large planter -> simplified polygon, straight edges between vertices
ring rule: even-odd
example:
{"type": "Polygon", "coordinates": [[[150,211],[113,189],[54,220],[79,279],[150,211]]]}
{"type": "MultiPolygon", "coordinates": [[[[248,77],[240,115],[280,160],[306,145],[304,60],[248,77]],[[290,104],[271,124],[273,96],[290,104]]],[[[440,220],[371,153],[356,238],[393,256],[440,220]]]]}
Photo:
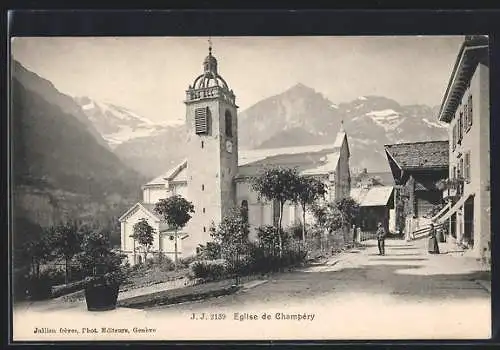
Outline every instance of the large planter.
{"type": "Polygon", "coordinates": [[[115,309],[116,307],[119,290],[119,284],[111,285],[102,285],[90,284],[85,287],[85,297],[88,311],[106,311],[115,309]]]}

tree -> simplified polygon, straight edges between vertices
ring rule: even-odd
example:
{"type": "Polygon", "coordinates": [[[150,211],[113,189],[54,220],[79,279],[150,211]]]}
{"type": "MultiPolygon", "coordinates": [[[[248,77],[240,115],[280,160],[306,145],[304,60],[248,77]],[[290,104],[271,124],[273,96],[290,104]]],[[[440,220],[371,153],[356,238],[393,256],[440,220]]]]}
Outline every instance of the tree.
{"type": "Polygon", "coordinates": [[[189,201],[179,195],[175,195],[161,200],[155,204],[155,212],[162,216],[170,228],[174,230],[175,253],[175,257],[174,261],[176,270],[178,265],[178,230],[183,228],[188,223],[191,218],[191,214],[195,213],[193,204],[189,201]]]}
{"type": "Polygon", "coordinates": [[[30,240],[23,244],[23,248],[24,256],[30,258],[30,262],[32,274],[38,278],[39,278],[40,274],[40,265],[47,262],[52,260],[54,257],[53,241],[54,239],[54,230],[52,227],[44,229],[40,237],[30,240]]]}
{"type": "Polygon", "coordinates": [[[281,234],[282,230],[283,206],[288,201],[295,201],[297,197],[297,189],[299,181],[299,177],[297,169],[276,167],[274,168],[266,169],[261,175],[253,179],[252,185],[252,189],[258,193],[264,199],[277,202],[279,206],[279,218],[276,230],[279,240],[280,249],[279,250],[280,258],[282,257],[283,247],[281,234]]]}
{"type": "Polygon", "coordinates": [[[306,225],[305,221],[306,213],[306,206],[313,204],[316,200],[322,197],[326,194],[326,188],[325,184],[321,181],[312,177],[308,177],[300,176],[298,179],[297,193],[296,202],[300,204],[302,209],[302,239],[305,243],[306,231],[306,225]]]}
{"type": "Polygon", "coordinates": [[[81,251],[81,246],[83,241],[84,231],[79,227],[75,221],[72,221],[60,224],[55,227],[53,231],[53,245],[56,255],[61,256],[65,261],[65,284],[69,283],[70,275],[70,270],[69,265],[74,256],[81,251]]]}
{"type": "Polygon", "coordinates": [[[345,233],[345,229],[354,223],[359,213],[359,205],[352,197],[347,197],[335,201],[326,205],[316,205],[312,208],[313,214],[316,218],[319,224],[328,229],[329,233],[335,230],[342,229],[345,233]]]}
{"type": "Polygon", "coordinates": [[[148,261],[147,260],[147,255],[153,244],[155,231],[153,227],[150,226],[146,219],[142,218],[133,226],[133,234],[130,236],[139,243],[143,247],[144,257],[144,262],[148,261]]]}
{"type": "Polygon", "coordinates": [[[230,263],[234,263],[237,257],[245,253],[249,243],[249,231],[250,233],[249,225],[242,214],[241,210],[237,209],[231,209],[222,219],[220,223],[217,226],[213,225],[210,228],[210,234],[216,244],[220,245],[220,250],[222,257],[230,263]]]}

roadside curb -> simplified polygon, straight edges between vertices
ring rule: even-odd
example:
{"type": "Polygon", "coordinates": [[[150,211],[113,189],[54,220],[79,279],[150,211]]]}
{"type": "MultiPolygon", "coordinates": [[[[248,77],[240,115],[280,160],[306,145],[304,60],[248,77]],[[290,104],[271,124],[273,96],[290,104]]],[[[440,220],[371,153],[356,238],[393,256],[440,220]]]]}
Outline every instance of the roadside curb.
{"type": "Polygon", "coordinates": [[[231,285],[207,291],[199,292],[193,292],[186,294],[181,294],[174,296],[169,296],[167,291],[158,292],[122,300],[118,302],[118,307],[143,309],[153,307],[169,305],[195,301],[209,298],[222,296],[232,294],[243,288],[240,286],[231,285]]]}
{"type": "Polygon", "coordinates": [[[480,280],[476,280],[474,281],[478,284],[491,294],[491,281],[480,280]]]}
{"type": "Polygon", "coordinates": [[[254,288],[260,285],[267,283],[269,280],[256,280],[258,281],[253,281],[243,284],[241,290],[239,291],[246,291],[250,289],[254,288]]]}

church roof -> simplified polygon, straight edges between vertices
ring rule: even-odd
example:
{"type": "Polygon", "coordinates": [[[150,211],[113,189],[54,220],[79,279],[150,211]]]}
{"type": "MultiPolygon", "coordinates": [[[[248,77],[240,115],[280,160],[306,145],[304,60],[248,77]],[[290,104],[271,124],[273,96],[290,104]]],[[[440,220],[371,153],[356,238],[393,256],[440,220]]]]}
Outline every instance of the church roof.
{"type": "Polygon", "coordinates": [[[292,147],[269,149],[253,150],[239,153],[241,154],[238,170],[237,178],[243,178],[258,175],[259,172],[270,166],[296,167],[301,174],[306,175],[325,175],[335,170],[340,156],[340,149],[332,145],[311,145],[313,146],[292,147]]]}
{"type": "Polygon", "coordinates": [[[160,220],[160,217],[155,213],[154,208],[154,204],[147,203],[140,201],[142,202],[138,202],[127,210],[119,219],[120,222],[125,221],[130,215],[134,213],[139,209],[141,208],[153,217],[158,220],[160,220]]]}
{"type": "Polygon", "coordinates": [[[145,186],[151,186],[166,185],[170,181],[174,179],[174,177],[176,181],[186,181],[187,179],[185,175],[185,169],[187,166],[187,159],[184,160],[169,170],[165,173],[155,178],[144,185],[145,186]]]}

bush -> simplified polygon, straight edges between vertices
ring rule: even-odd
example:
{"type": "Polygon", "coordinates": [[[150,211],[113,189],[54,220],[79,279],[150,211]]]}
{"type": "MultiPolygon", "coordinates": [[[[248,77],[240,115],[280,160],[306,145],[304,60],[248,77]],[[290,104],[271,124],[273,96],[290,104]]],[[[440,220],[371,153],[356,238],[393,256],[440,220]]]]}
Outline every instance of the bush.
{"type": "Polygon", "coordinates": [[[191,264],[191,270],[194,278],[198,278],[203,279],[207,281],[213,281],[223,279],[227,274],[226,268],[225,264],[218,261],[197,261],[191,264]]]}
{"type": "Polygon", "coordinates": [[[220,244],[216,242],[207,242],[207,244],[205,245],[199,245],[199,251],[198,256],[200,259],[213,260],[218,259],[221,257],[222,249],[220,244]]]}
{"type": "Polygon", "coordinates": [[[302,232],[303,228],[301,224],[299,223],[295,224],[294,224],[286,228],[285,231],[290,238],[301,240],[302,238],[302,232]]]}
{"type": "Polygon", "coordinates": [[[189,257],[182,258],[178,260],[180,266],[185,267],[190,267],[191,264],[199,259],[196,255],[191,255],[193,256],[187,256],[189,257]]]}
{"type": "Polygon", "coordinates": [[[28,294],[30,299],[35,300],[40,300],[49,299],[52,295],[52,287],[57,277],[57,272],[51,269],[46,270],[41,272],[39,276],[30,275],[27,279],[26,283],[28,294]]]}

